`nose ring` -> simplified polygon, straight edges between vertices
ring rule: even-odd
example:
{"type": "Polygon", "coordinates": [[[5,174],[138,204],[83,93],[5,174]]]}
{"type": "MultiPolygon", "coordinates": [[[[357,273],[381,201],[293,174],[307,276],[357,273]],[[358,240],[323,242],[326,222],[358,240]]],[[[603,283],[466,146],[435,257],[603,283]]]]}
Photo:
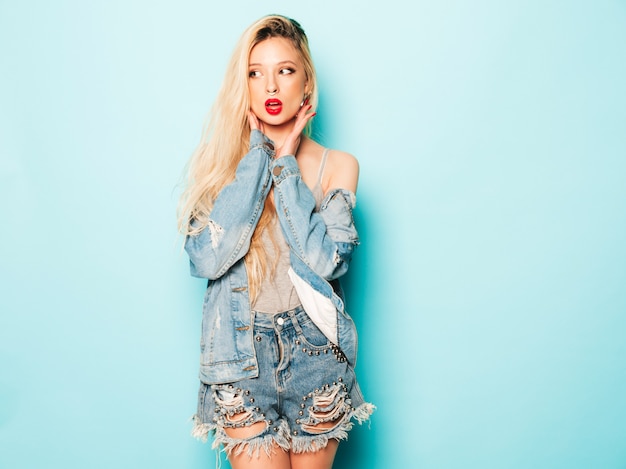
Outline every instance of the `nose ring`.
{"type": "Polygon", "coordinates": [[[269,91],[268,89],[268,93],[270,96],[274,96],[276,94],[277,90],[275,88],[273,91],[269,91]]]}

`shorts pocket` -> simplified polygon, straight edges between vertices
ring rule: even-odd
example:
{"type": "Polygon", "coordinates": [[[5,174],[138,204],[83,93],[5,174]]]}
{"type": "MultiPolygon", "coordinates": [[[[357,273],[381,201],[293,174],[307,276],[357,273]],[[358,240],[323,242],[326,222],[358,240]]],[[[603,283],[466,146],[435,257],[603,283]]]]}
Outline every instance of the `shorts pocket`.
{"type": "Polygon", "coordinates": [[[321,349],[326,348],[330,345],[330,341],[310,319],[309,320],[301,322],[299,326],[298,338],[305,344],[314,349],[317,348],[321,349]]]}

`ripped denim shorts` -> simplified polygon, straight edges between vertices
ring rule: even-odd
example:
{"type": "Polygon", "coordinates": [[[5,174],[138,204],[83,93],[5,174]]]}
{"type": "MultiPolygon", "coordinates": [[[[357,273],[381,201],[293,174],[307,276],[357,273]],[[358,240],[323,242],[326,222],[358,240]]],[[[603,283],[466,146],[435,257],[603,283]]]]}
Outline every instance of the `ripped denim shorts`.
{"type": "Polygon", "coordinates": [[[355,418],[360,424],[369,418],[374,409],[373,405],[365,402],[358,385],[352,366],[348,364],[340,349],[327,339],[300,307],[293,310],[277,314],[255,313],[254,324],[255,349],[259,367],[259,377],[231,383],[214,385],[201,383],[193,436],[206,440],[209,431],[214,433],[214,449],[222,445],[227,453],[257,455],[261,449],[270,454],[274,445],[295,453],[312,452],[325,448],[330,439],[345,440],[355,418]],[[225,429],[248,426],[263,421],[259,434],[243,439],[229,437],[225,429]]]}

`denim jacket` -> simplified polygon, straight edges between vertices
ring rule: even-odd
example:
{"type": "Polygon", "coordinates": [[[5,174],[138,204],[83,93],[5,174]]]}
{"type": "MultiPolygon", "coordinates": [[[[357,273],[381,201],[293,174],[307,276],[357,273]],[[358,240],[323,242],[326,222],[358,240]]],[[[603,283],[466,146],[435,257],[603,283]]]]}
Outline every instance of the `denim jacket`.
{"type": "Polygon", "coordinates": [[[191,275],[209,279],[203,303],[200,380],[208,384],[232,382],[259,375],[254,346],[253,329],[254,314],[251,310],[246,269],[243,259],[249,248],[252,235],[259,219],[272,183],[278,219],[290,250],[290,275],[305,310],[312,318],[322,315],[333,330],[334,336],[329,337],[341,350],[351,365],[356,363],[357,337],[353,321],[345,311],[343,295],[337,279],[347,271],[354,249],[359,242],[352,215],[355,200],[354,193],[337,188],[326,195],[318,211],[312,193],[302,180],[295,156],[286,156],[276,159],[273,143],[258,130],[252,130],[249,151],[239,162],[234,181],[224,187],[215,200],[206,227],[196,235],[186,237],[185,249],[189,256],[191,275]]]}

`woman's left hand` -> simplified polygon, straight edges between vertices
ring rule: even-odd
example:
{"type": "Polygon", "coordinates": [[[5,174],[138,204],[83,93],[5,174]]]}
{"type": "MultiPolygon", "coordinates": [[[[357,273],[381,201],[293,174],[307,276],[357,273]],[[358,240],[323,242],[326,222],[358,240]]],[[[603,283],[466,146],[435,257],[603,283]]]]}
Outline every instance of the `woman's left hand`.
{"type": "Polygon", "coordinates": [[[308,122],[316,115],[316,112],[311,113],[312,105],[306,104],[301,107],[296,116],[293,128],[286,138],[282,145],[277,149],[276,154],[277,158],[288,155],[295,155],[298,149],[303,131],[308,122]]]}

